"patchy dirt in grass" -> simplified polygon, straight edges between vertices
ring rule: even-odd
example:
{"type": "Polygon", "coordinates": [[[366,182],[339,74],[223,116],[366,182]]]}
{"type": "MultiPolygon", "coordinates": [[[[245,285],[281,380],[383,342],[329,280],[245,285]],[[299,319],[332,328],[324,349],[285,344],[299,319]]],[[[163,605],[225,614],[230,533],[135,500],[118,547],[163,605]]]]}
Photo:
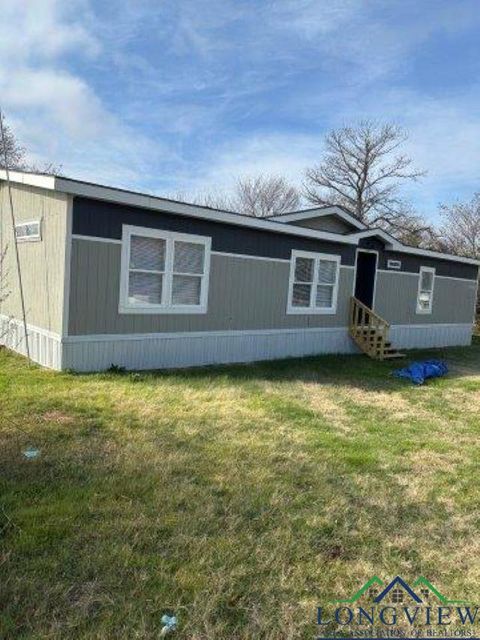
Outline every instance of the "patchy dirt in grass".
{"type": "Polygon", "coordinates": [[[329,386],[311,382],[297,383],[294,388],[295,390],[295,397],[304,401],[306,406],[324,419],[326,423],[337,431],[345,432],[346,433],[351,431],[353,424],[351,417],[338,401],[338,389],[329,386]]]}
{"type": "Polygon", "coordinates": [[[75,421],[75,417],[57,410],[53,410],[45,413],[41,416],[43,421],[58,424],[64,425],[73,424],[75,421]]]}
{"type": "Polygon", "coordinates": [[[431,412],[418,406],[413,404],[400,393],[395,391],[389,392],[373,390],[369,390],[364,388],[349,388],[347,394],[344,388],[340,393],[341,397],[354,404],[364,407],[370,406],[375,409],[382,409],[388,412],[391,419],[397,421],[403,421],[415,418],[431,418],[431,412]]]}
{"type": "Polygon", "coordinates": [[[446,405],[455,407],[455,409],[461,413],[473,414],[480,415],[480,390],[474,390],[468,391],[457,388],[450,389],[446,389],[442,395],[446,405]]]}

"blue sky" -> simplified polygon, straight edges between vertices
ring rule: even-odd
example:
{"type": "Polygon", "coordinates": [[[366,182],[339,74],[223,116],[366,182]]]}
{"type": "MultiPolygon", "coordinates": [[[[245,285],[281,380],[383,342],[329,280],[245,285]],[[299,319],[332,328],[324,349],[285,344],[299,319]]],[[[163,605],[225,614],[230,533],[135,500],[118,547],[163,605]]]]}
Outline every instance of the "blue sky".
{"type": "Polygon", "coordinates": [[[434,219],[438,202],[470,197],[480,186],[480,3],[476,0],[246,0],[94,1],[82,0],[0,0],[0,104],[34,159],[60,163],[66,175],[168,195],[229,190],[236,176],[263,173],[281,174],[301,185],[304,167],[314,164],[321,155],[323,134],[331,128],[368,118],[399,123],[411,133],[407,148],[417,166],[428,171],[426,179],[404,191],[422,213],[434,219]]]}

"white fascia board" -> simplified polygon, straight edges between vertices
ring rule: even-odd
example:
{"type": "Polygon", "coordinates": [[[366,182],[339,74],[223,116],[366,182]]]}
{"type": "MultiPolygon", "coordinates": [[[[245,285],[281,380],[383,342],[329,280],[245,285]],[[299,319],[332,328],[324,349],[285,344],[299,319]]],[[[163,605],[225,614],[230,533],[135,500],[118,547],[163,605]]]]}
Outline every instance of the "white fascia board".
{"type": "Polygon", "coordinates": [[[288,214],[283,214],[271,216],[269,219],[273,221],[284,223],[288,223],[306,219],[322,217],[328,215],[335,215],[345,221],[359,229],[367,229],[368,226],[358,220],[353,216],[340,208],[335,206],[330,207],[323,207],[316,209],[312,209],[295,212],[288,214]]]}
{"type": "MultiPolygon", "coordinates": [[[[33,174],[9,170],[9,180],[14,183],[24,184],[30,186],[38,187],[50,190],[55,190],[55,176],[38,174],[33,174]]],[[[7,173],[5,169],[0,169],[0,180],[7,180],[7,173]]]]}
{"type": "Polygon", "coordinates": [[[215,221],[290,235],[330,241],[343,244],[356,245],[357,241],[350,236],[289,226],[276,222],[208,208],[163,199],[159,197],[146,195],[103,186],[89,184],[63,178],[56,178],[56,189],[70,194],[123,204],[180,215],[215,221]]]}
{"type": "Polygon", "coordinates": [[[388,233],[381,229],[376,228],[374,229],[367,229],[363,231],[352,234],[350,235],[358,240],[368,237],[377,237],[381,238],[392,248],[396,249],[403,246],[401,243],[388,233]]]}

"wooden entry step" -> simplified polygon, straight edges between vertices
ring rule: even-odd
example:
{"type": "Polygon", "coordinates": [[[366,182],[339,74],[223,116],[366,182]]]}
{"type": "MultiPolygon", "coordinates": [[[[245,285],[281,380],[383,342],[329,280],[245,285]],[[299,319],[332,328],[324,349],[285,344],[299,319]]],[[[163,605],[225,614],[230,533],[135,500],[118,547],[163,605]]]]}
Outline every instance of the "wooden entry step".
{"type": "Polygon", "coordinates": [[[399,359],[406,356],[392,346],[389,336],[389,331],[390,327],[389,323],[355,297],[351,297],[349,331],[350,335],[360,349],[371,358],[376,360],[399,359]]]}

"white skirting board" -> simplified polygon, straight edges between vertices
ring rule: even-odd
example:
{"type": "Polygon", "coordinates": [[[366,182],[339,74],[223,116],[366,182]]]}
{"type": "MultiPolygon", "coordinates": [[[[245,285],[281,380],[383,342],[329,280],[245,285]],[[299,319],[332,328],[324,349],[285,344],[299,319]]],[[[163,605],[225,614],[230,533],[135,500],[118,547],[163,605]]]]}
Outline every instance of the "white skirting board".
{"type": "Polygon", "coordinates": [[[346,328],[322,328],[324,329],[214,332],[146,335],[141,337],[112,339],[112,336],[90,340],[82,338],[80,341],[67,339],[63,346],[63,358],[66,367],[81,371],[106,369],[113,364],[131,369],[173,368],[213,364],[246,362],[329,353],[354,353],[358,350],[349,337],[346,328]]]}
{"type": "MultiPolygon", "coordinates": [[[[44,366],[55,369],[71,369],[77,371],[99,371],[107,369],[112,365],[133,369],[153,369],[185,367],[224,363],[235,363],[333,353],[357,353],[358,349],[350,338],[346,327],[247,331],[113,335],[68,336],[62,339],[59,335],[28,325],[29,344],[32,360],[44,366]]],[[[426,324],[422,325],[392,325],[390,336],[394,347],[404,349],[470,345],[473,326],[469,324],[426,324]]],[[[23,326],[20,322],[0,316],[0,343],[22,354],[26,354],[23,326]]]]}
{"type": "MultiPolygon", "coordinates": [[[[52,332],[27,324],[28,343],[31,359],[35,362],[51,369],[60,370],[62,367],[62,345],[60,336],[52,332]]],[[[4,315],[0,315],[0,344],[23,355],[27,355],[27,342],[23,323],[15,319],[11,319],[4,315]]]]}
{"type": "Polygon", "coordinates": [[[434,348],[452,346],[467,346],[471,344],[473,326],[470,324],[429,324],[427,325],[392,325],[390,329],[390,339],[393,345],[397,348],[403,349],[434,348]]]}
{"type": "MultiPolygon", "coordinates": [[[[196,366],[219,363],[232,363],[334,353],[358,353],[358,349],[349,336],[345,328],[321,328],[311,329],[215,332],[124,336],[83,336],[66,338],[63,347],[63,367],[81,371],[104,370],[113,364],[130,369],[148,369],[196,366]]],[[[472,325],[438,325],[391,326],[392,343],[400,348],[420,348],[470,345],[472,333],[472,325]]]]}

